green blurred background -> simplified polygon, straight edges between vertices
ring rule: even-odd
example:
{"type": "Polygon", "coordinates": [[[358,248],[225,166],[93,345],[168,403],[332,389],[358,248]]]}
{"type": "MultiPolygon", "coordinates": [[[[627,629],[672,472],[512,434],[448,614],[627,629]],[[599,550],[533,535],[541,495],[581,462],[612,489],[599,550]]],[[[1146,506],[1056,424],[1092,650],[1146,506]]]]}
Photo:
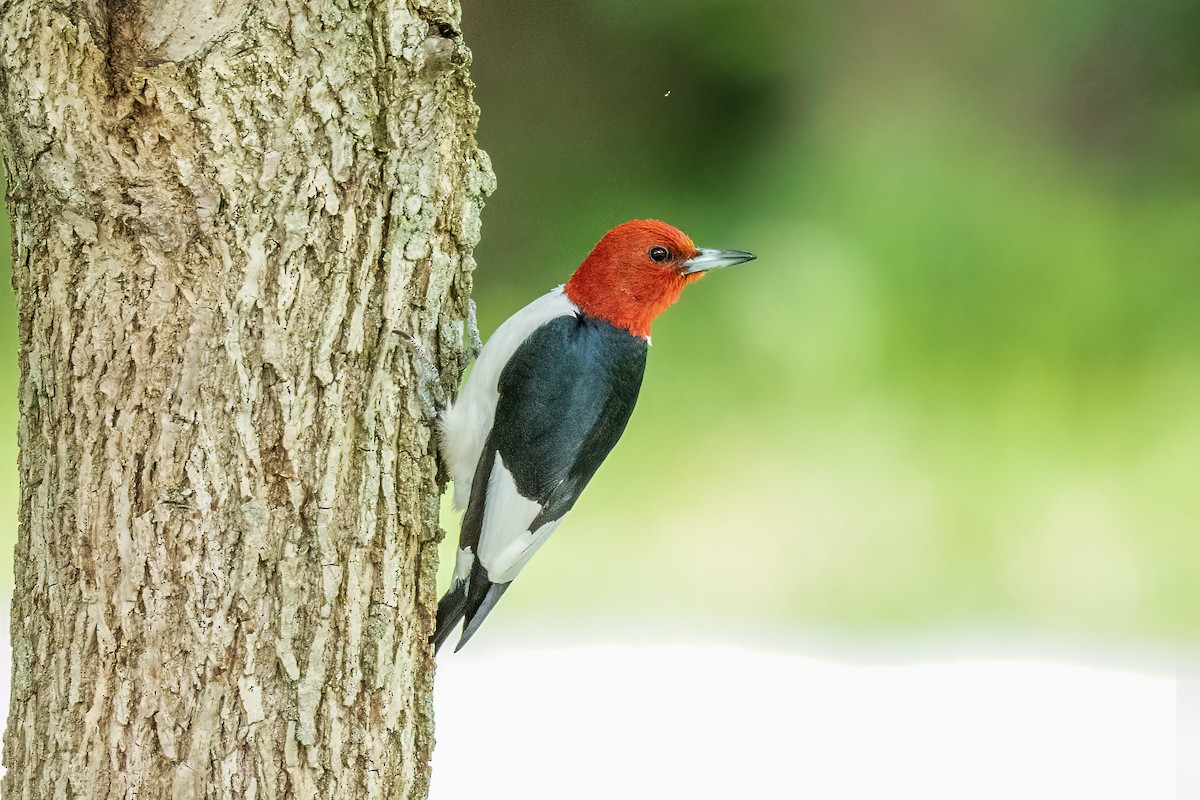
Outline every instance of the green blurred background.
{"type": "MultiPolygon", "coordinates": [[[[702,280],[656,324],[643,395],[626,435],[561,529],[509,591],[497,616],[516,626],[544,619],[654,619],[886,631],[980,627],[1134,640],[1195,638],[1200,612],[1200,5],[1192,0],[1055,0],[1031,5],[918,0],[829,4],[791,0],[579,0],[491,3],[464,0],[464,24],[482,116],[479,139],[492,158],[500,186],[486,209],[475,289],[483,335],[532,298],[564,280],[607,228],[632,217],[660,217],[686,230],[700,245],[753,250],[759,261],[702,280]]],[[[2,459],[15,463],[15,322],[11,296],[3,299],[2,459]]],[[[11,467],[3,483],[5,548],[11,550],[17,493],[11,467]]],[[[447,579],[458,519],[447,513],[442,578],[447,579]]]]}

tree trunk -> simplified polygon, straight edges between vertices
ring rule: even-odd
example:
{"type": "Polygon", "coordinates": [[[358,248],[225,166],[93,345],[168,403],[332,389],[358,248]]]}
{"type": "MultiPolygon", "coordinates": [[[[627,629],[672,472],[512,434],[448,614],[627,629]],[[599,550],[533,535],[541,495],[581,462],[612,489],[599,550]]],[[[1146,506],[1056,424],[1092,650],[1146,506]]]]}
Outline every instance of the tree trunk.
{"type": "Polygon", "coordinates": [[[424,798],[432,740],[430,655],[439,487],[432,425],[420,386],[455,386],[480,208],[493,177],[473,138],[477,119],[455,0],[196,0],[0,1],[0,131],[7,170],[20,324],[20,506],[11,625],[14,670],[5,746],[4,798],[424,798]]]}

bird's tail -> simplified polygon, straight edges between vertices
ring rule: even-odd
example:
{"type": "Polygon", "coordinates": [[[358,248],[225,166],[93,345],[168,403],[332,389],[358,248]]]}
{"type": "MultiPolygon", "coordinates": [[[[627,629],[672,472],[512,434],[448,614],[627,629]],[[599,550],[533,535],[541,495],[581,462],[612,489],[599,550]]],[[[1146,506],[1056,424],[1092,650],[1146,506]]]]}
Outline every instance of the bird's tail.
{"type": "Polygon", "coordinates": [[[431,638],[436,653],[449,637],[459,621],[465,619],[462,634],[455,648],[455,652],[461,649],[477,630],[508,587],[512,581],[500,584],[489,581],[485,569],[476,561],[469,578],[454,584],[439,601],[435,630],[431,638]]]}
{"type": "Polygon", "coordinates": [[[445,642],[453,630],[464,616],[466,610],[468,595],[468,581],[464,580],[458,582],[451,587],[439,601],[434,635],[431,638],[436,653],[445,642]]]}
{"type": "Polygon", "coordinates": [[[460,651],[481,625],[487,616],[511,583],[493,583],[487,580],[486,574],[478,563],[475,568],[479,574],[472,573],[464,610],[465,621],[462,634],[454,652],[460,651]]]}

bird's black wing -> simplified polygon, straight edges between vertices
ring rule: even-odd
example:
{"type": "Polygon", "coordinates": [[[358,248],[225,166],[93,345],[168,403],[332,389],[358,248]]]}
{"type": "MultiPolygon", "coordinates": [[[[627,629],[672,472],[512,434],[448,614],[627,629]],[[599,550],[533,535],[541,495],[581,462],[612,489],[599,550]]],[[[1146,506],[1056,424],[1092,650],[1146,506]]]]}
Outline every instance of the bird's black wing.
{"type": "Polygon", "coordinates": [[[621,436],[632,413],[640,389],[646,361],[647,341],[604,321],[583,315],[556,318],[540,328],[517,350],[500,375],[498,408],[486,451],[497,451],[512,475],[520,495],[538,503],[543,509],[532,527],[559,519],[571,508],[581,492],[621,436]]]}
{"type": "Polygon", "coordinates": [[[471,495],[464,518],[460,546],[478,554],[466,584],[447,594],[439,608],[436,642],[444,641],[459,616],[467,617],[459,647],[472,635],[512,579],[510,573],[489,572],[485,554],[509,547],[510,541],[540,530],[564,517],[622,434],[634,408],[644,372],[648,342],[602,320],[579,314],[553,319],[540,327],[517,349],[499,376],[496,415],[473,479],[471,495]],[[499,509],[518,508],[525,514],[516,523],[499,509]],[[530,500],[538,506],[530,515],[530,500]],[[503,480],[494,480],[495,475],[504,473],[503,480]]]}

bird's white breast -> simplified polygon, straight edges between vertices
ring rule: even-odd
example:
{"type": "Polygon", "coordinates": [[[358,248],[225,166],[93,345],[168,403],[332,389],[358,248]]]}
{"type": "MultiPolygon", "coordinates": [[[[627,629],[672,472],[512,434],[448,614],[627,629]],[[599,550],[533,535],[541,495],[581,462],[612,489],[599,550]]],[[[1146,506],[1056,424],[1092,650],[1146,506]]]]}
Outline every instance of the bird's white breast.
{"type": "Polygon", "coordinates": [[[440,417],[441,451],[454,483],[454,502],[456,507],[465,509],[470,497],[472,480],[485,443],[493,425],[498,398],[498,383],[501,372],[519,346],[538,328],[555,318],[578,313],[578,307],[570,301],[560,286],[526,306],[503,323],[488,340],[481,352],[457,399],[444,410],[440,417]]]}

